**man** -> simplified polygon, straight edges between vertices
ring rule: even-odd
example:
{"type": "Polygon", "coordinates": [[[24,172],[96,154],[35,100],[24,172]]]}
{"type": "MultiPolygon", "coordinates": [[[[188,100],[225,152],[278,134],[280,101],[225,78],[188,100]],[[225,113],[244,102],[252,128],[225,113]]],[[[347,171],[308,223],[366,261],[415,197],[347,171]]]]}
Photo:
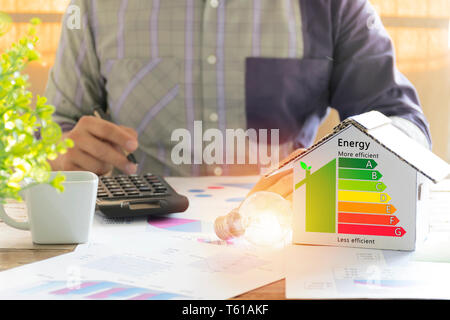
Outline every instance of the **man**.
{"type": "MultiPolygon", "coordinates": [[[[66,14],[56,61],[51,73],[46,94],[57,109],[55,117],[65,132],[65,136],[74,139],[75,148],[51,163],[54,170],[88,170],[102,175],[114,168],[129,174],[148,171],[169,175],[206,175],[235,174],[233,165],[174,164],[170,155],[175,143],[171,138],[173,131],[185,127],[194,136],[194,120],[202,121],[203,129],[214,128],[223,133],[228,129],[278,129],[283,153],[311,145],[320,123],[325,117],[330,106],[338,110],[341,119],[372,110],[377,110],[392,118],[395,125],[424,145],[431,145],[428,125],[420,107],[416,92],[408,80],[396,70],[391,41],[370,4],[363,0],[144,0],[75,0],[71,3],[81,8],[81,30],[71,30],[64,25],[70,17],[66,14]],[[109,113],[111,122],[90,116],[98,107],[109,113]],[[127,160],[124,151],[136,153],[140,169],[127,160]]],[[[256,188],[278,190],[288,196],[290,173],[285,173],[262,181],[256,188]]]]}

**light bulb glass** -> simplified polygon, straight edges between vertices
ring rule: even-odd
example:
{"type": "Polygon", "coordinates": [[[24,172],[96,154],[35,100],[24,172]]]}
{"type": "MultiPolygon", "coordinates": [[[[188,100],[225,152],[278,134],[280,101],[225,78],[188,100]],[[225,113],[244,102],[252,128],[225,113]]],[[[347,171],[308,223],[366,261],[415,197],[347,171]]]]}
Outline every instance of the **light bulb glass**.
{"type": "Polygon", "coordinates": [[[283,245],[290,240],[291,231],[292,213],[291,203],[278,194],[272,192],[262,191],[253,194],[243,202],[239,210],[245,230],[245,238],[252,243],[261,246],[272,246],[283,245]]]}
{"type": "Polygon", "coordinates": [[[233,211],[226,216],[217,218],[215,225],[216,233],[221,239],[227,240],[233,237],[237,237],[244,236],[250,243],[259,246],[281,247],[291,241],[292,229],[292,209],[291,202],[285,199],[278,194],[271,192],[261,191],[253,194],[246,199],[239,208],[233,211]]]}

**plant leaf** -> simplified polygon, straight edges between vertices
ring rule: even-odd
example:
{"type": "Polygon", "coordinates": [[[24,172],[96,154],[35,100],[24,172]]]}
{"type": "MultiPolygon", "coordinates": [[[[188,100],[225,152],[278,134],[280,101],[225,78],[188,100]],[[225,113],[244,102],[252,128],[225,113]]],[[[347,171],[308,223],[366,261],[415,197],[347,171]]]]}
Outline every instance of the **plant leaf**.
{"type": "Polygon", "coordinates": [[[302,167],[305,171],[307,168],[306,162],[305,164],[303,161],[302,161],[300,161],[301,168],[302,167]]]}

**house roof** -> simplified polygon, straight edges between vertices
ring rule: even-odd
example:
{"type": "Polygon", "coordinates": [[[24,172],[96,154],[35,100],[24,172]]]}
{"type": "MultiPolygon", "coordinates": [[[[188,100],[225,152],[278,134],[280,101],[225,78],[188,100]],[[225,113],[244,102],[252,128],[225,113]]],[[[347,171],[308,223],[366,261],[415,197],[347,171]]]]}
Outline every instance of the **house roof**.
{"type": "Polygon", "coordinates": [[[399,159],[415,169],[431,180],[435,183],[445,178],[450,172],[450,165],[431,152],[431,151],[412,139],[402,131],[393,125],[391,119],[379,112],[375,111],[370,112],[348,118],[335,127],[332,132],[301,153],[297,153],[293,158],[289,159],[280,165],[277,170],[270,172],[267,176],[271,175],[279,171],[284,171],[281,169],[291,167],[296,160],[301,158],[316,149],[329,140],[338,133],[348,127],[353,126],[377,142],[386,149],[396,155],[399,159]]]}

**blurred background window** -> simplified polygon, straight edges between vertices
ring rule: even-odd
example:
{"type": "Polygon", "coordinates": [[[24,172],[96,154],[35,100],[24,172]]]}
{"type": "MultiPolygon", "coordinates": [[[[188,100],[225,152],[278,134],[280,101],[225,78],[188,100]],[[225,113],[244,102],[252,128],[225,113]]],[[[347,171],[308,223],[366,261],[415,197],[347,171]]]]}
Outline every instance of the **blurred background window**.
{"type": "MultiPolygon", "coordinates": [[[[450,0],[370,0],[391,37],[395,48],[397,66],[400,70],[414,85],[418,91],[423,110],[429,122],[433,141],[433,152],[450,162],[450,16],[450,0]]],[[[333,125],[339,121],[336,112],[331,112],[329,117],[324,123],[320,129],[318,137],[327,133],[333,125]]]]}
{"type": "MultiPolygon", "coordinates": [[[[392,38],[397,56],[397,66],[417,88],[424,112],[430,122],[433,141],[433,152],[450,162],[450,20],[450,0],[370,0],[374,7],[380,15],[383,23],[392,38]]],[[[38,34],[41,39],[39,49],[42,54],[42,60],[29,66],[27,71],[30,75],[32,83],[31,91],[41,95],[44,91],[49,70],[53,63],[59,39],[62,15],[69,4],[69,0],[0,0],[0,10],[11,15],[14,21],[11,31],[4,36],[0,38],[0,52],[24,33],[27,27],[27,23],[33,16],[41,19],[43,23],[39,26],[38,34]]],[[[328,133],[339,120],[334,110],[320,128],[318,138],[328,133]]]]}
{"type": "Polygon", "coordinates": [[[53,62],[59,41],[62,15],[69,4],[70,0],[0,0],[0,11],[8,13],[12,18],[14,23],[10,31],[0,38],[0,50],[2,51],[13,42],[23,36],[28,28],[28,23],[32,17],[39,17],[43,23],[38,28],[38,35],[40,39],[39,50],[42,55],[42,61],[39,63],[47,67],[53,62]]]}

